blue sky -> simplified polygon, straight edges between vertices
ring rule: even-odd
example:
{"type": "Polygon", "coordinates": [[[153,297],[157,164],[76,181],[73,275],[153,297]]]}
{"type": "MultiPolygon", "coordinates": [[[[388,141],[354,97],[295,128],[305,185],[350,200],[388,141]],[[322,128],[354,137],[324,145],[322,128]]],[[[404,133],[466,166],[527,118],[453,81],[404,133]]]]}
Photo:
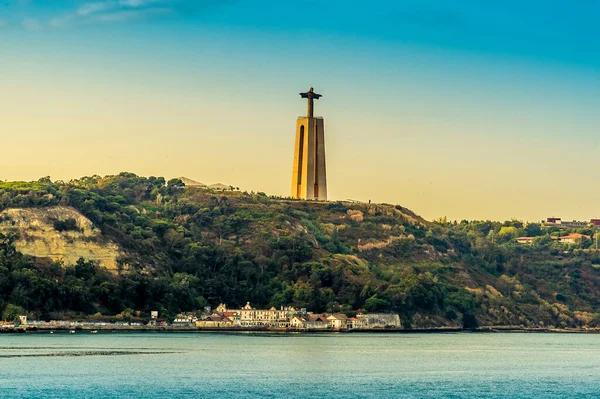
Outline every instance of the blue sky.
{"type": "Polygon", "coordinates": [[[43,175],[66,179],[92,173],[107,174],[127,170],[142,174],[183,175],[209,183],[221,181],[248,189],[287,195],[291,170],[294,118],[306,108],[296,94],[313,86],[324,95],[316,110],[326,118],[330,193],[334,199],[368,199],[405,205],[426,217],[521,219],[534,220],[550,215],[578,218],[600,217],[600,189],[594,187],[597,153],[600,149],[600,53],[599,0],[494,2],[425,0],[417,1],[307,1],[71,0],[0,0],[0,131],[10,132],[8,144],[28,147],[35,160],[11,153],[0,160],[0,179],[33,179],[43,175]],[[576,202],[555,201],[557,187],[567,185],[576,202]]]}
{"type": "Polygon", "coordinates": [[[4,25],[13,25],[32,30],[87,28],[93,25],[104,25],[103,29],[110,29],[109,24],[155,23],[184,26],[200,24],[228,29],[248,29],[257,33],[294,35],[305,34],[309,38],[333,36],[343,38],[405,44],[479,53],[489,53],[537,60],[572,64],[597,68],[599,62],[597,17],[600,13],[600,3],[593,0],[551,1],[510,1],[496,2],[427,0],[389,1],[320,1],[312,0],[283,2],[279,1],[226,0],[218,1],[188,0],[107,0],[89,1],[67,0],[2,0],[0,14],[4,25]]]}

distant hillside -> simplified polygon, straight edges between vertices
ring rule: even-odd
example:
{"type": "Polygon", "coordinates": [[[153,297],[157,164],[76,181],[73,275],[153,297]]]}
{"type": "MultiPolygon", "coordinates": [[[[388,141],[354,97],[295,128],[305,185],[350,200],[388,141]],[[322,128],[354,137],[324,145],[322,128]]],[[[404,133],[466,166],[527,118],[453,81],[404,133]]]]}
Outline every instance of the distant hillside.
{"type": "Polygon", "coordinates": [[[85,314],[117,315],[138,313],[143,316],[156,309],[167,316],[216,304],[270,306],[292,305],[318,312],[394,311],[400,314],[406,327],[454,326],[595,327],[600,323],[598,308],[600,301],[600,261],[589,239],[568,245],[551,239],[549,234],[559,234],[536,225],[524,226],[518,222],[428,222],[402,206],[337,202],[311,202],[270,198],[262,193],[246,193],[187,187],[180,179],[146,178],[123,172],[116,176],[82,178],[68,183],[49,181],[0,183],[0,309],[6,318],[17,312],[31,312],[32,317],[68,317],[85,314]],[[518,246],[514,240],[519,235],[537,236],[531,246],[518,246]],[[64,260],[63,265],[40,259],[64,260]]]}

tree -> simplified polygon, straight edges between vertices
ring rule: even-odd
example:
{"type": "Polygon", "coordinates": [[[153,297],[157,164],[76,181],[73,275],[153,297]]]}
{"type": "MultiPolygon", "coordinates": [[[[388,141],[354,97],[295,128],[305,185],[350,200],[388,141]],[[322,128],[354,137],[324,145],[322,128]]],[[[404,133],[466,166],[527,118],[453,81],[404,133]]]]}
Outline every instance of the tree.
{"type": "Polygon", "coordinates": [[[181,179],[180,179],[174,178],[176,179],[170,179],[167,183],[167,187],[169,194],[173,195],[174,194],[181,192],[185,187],[185,185],[181,179]]]}
{"type": "Polygon", "coordinates": [[[52,182],[50,176],[46,176],[39,179],[38,180],[39,183],[48,184],[52,184],[52,182]]]}
{"type": "Polygon", "coordinates": [[[376,295],[373,296],[366,300],[364,307],[367,312],[371,312],[384,311],[389,309],[390,305],[390,303],[386,300],[378,298],[376,295]]]}
{"type": "Polygon", "coordinates": [[[463,328],[466,329],[475,329],[479,327],[479,323],[478,323],[477,319],[473,313],[463,313],[463,328]]]}
{"type": "Polygon", "coordinates": [[[3,320],[10,322],[15,321],[21,315],[27,314],[26,313],[26,311],[22,307],[9,303],[5,306],[2,316],[3,320]]]}
{"type": "Polygon", "coordinates": [[[496,236],[499,243],[504,243],[514,241],[519,235],[519,230],[517,227],[511,226],[502,226],[496,236]]]}
{"type": "Polygon", "coordinates": [[[541,224],[535,223],[528,223],[525,227],[525,235],[529,237],[535,237],[544,235],[544,234],[540,225],[541,224]]]}

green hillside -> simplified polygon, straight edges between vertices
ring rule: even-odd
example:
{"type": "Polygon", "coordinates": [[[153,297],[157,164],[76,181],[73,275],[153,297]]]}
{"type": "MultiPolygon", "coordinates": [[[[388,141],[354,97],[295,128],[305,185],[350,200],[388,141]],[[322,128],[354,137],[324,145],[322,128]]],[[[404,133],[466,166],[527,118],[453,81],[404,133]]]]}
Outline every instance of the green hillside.
{"type": "Polygon", "coordinates": [[[127,172],[117,176],[87,177],[66,183],[42,179],[37,182],[0,182],[0,222],[5,228],[0,234],[0,313],[8,319],[21,312],[42,319],[71,317],[129,315],[147,317],[151,309],[171,317],[182,311],[192,311],[223,302],[232,307],[250,302],[260,307],[291,305],[317,312],[393,311],[399,313],[406,326],[416,328],[446,326],[596,327],[600,322],[600,271],[595,265],[600,259],[588,238],[569,245],[550,238],[565,232],[545,230],[538,225],[523,226],[520,222],[428,222],[402,206],[334,202],[322,203],[271,198],[261,193],[217,192],[199,188],[184,188],[182,181],[139,177],[127,172]],[[80,259],[74,266],[38,257],[25,256],[16,250],[17,243],[37,239],[28,232],[25,238],[8,210],[17,208],[34,209],[38,212],[58,207],[76,210],[92,223],[84,229],[76,218],[49,219],[55,231],[78,245],[94,240],[94,248],[111,243],[118,245],[117,269],[109,270],[97,266],[96,260],[80,259]],[[514,239],[520,235],[538,236],[531,246],[519,246],[514,239]],[[85,231],[99,231],[100,239],[85,231]]]}

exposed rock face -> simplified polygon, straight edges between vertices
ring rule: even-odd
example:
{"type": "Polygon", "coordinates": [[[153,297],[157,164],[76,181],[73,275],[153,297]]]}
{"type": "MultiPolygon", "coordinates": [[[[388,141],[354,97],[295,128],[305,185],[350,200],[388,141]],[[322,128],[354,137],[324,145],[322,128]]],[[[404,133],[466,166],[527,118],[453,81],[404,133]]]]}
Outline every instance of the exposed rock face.
{"type": "Polygon", "coordinates": [[[8,209],[0,213],[0,233],[19,232],[20,238],[16,243],[17,250],[27,255],[43,258],[49,258],[55,261],[61,261],[66,265],[74,265],[79,258],[95,261],[101,266],[109,270],[117,271],[117,259],[121,254],[119,247],[113,242],[101,235],[100,230],[94,227],[92,222],[74,208],[66,207],[52,207],[48,208],[18,208],[8,209]]]}

